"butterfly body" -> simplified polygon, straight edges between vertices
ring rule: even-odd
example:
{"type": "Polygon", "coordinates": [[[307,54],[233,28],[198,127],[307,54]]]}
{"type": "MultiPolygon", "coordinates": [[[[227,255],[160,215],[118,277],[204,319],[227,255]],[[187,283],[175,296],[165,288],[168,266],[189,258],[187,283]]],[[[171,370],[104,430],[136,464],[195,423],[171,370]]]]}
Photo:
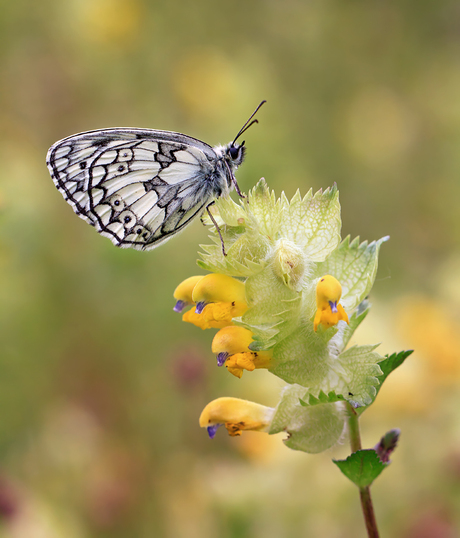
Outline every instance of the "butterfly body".
{"type": "Polygon", "coordinates": [[[81,133],[66,138],[54,144],[47,154],[47,164],[55,185],[74,210],[76,214],[96,228],[99,233],[111,239],[116,246],[147,250],[154,248],[180,231],[199,215],[218,197],[227,196],[236,183],[234,172],[243,161],[245,152],[244,144],[238,144],[234,141],[226,146],[211,146],[199,140],[180,133],[166,131],[131,128],[112,128],[81,133]]]}

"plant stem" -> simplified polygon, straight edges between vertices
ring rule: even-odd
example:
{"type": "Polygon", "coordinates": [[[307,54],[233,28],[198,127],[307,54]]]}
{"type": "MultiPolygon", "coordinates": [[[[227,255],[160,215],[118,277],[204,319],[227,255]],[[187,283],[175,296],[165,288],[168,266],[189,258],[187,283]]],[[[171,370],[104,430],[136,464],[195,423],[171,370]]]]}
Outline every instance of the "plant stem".
{"type": "MultiPolygon", "coordinates": [[[[364,488],[359,488],[360,494],[361,505],[368,535],[369,538],[379,538],[379,536],[369,487],[362,487],[364,488]]],[[[347,402],[346,406],[347,410],[349,435],[352,453],[362,449],[358,416],[354,408],[347,402]]]]}

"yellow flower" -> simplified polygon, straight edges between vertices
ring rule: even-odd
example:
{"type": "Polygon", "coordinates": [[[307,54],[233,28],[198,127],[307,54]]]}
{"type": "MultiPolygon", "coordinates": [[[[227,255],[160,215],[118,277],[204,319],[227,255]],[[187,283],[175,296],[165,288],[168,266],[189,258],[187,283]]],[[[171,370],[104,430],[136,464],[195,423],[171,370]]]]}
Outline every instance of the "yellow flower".
{"type": "Polygon", "coordinates": [[[241,430],[263,431],[267,432],[274,414],[274,409],[256,403],[241,399],[229,397],[221,397],[209,403],[203,410],[200,416],[199,423],[201,427],[206,427],[210,438],[214,437],[219,426],[224,424],[230,436],[234,436],[241,435],[241,430]]]}
{"type": "Polygon", "coordinates": [[[194,311],[187,312],[182,319],[204,329],[210,327],[217,328],[221,328],[232,324],[232,318],[242,315],[248,308],[246,301],[244,283],[231,277],[225,275],[212,273],[205,276],[198,280],[192,290],[192,300],[196,305],[194,311]]]}
{"type": "Polygon", "coordinates": [[[248,308],[246,303],[244,283],[231,277],[219,274],[209,274],[205,276],[191,276],[178,285],[174,292],[176,303],[173,311],[180,312],[188,305],[197,304],[194,308],[183,314],[182,319],[203,329],[212,328],[221,328],[232,325],[232,318],[242,315],[248,308]]]}
{"type": "Polygon", "coordinates": [[[188,278],[179,284],[176,288],[173,295],[177,302],[174,308],[174,312],[181,312],[185,307],[194,303],[192,297],[192,293],[194,288],[198,281],[202,279],[204,275],[196,275],[188,278]]]}
{"type": "Polygon", "coordinates": [[[325,275],[318,280],[316,291],[316,299],[317,309],[314,321],[314,329],[316,332],[319,324],[323,325],[326,329],[337,324],[339,320],[343,320],[349,323],[348,317],[345,311],[339,301],[341,297],[342,291],[341,283],[331,275],[325,275]]]}
{"type": "Polygon", "coordinates": [[[244,370],[252,371],[257,368],[269,368],[271,361],[271,352],[267,351],[261,351],[255,352],[249,349],[249,346],[253,340],[251,331],[242,327],[234,326],[229,326],[220,330],[215,336],[212,343],[212,350],[217,356],[217,362],[219,367],[225,364],[229,372],[237,377],[241,378],[244,370]]]}
{"type": "Polygon", "coordinates": [[[230,322],[226,319],[230,316],[231,321],[231,316],[229,311],[224,309],[219,310],[212,307],[215,305],[209,305],[204,308],[200,314],[196,313],[196,308],[191,309],[183,314],[182,320],[186,322],[191,323],[202,329],[215,328],[220,329],[228,326],[230,322]],[[221,316],[221,319],[216,319],[216,315],[217,317],[221,316]]]}
{"type": "Polygon", "coordinates": [[[198,312],[208,304],[223,303],[231,304],[234,317],[242,315],[247,309],[244,283],[234,278],[224,275],[216,273],[211,273],[200,279],[193,289],[192,298],[197,305],[198,312]]]}

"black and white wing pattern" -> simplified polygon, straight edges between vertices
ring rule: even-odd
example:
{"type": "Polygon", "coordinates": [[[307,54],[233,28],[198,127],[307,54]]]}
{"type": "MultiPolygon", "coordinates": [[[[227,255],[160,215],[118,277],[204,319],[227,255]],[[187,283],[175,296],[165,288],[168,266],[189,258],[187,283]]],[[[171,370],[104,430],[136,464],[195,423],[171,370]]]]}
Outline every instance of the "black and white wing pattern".
{"type": "Polygon", "coordinates": [[[146,250],[154,248],[180,231],[205,209],[214,199],[227,194],[235,181],[233,173],[244,158],[244,147],[233,142],[227,146],[212,147],[196,139],[179,133],[131,128],[114,128],[87,132],[68,137],[54,144],[48,152],[47,164],[55,185],[78,216],[94,226],[99,233],[111,239],[116,246],[146,250]]]}

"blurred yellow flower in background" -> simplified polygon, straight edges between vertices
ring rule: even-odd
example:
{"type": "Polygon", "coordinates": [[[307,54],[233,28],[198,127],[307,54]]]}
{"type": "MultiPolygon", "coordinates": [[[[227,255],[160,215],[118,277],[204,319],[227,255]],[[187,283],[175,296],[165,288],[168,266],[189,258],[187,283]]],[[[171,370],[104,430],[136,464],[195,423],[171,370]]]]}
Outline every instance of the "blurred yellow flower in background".
{"type": "Polygon", "coordinates": [[[132,43],[139,34],[141,25],[143,18],[143,5],[142,0],[81,0],[75,4],[79,26],[78,31],[90,41],[94,41],[107,46],[119,46],[123,48],[132,43]]]}
{"type": "Polygon", "coordinates": [[[400,95],[388,88],[380,87],[369,87],[355,94],[344,111],[342,121],[338,123],[344,143],[351,153],[361,161],[369,165],[384,165],[399,161],[411,148],[414,144],[416,136],[416,122],[409,108],[400,95]]]}
{"type": "Polygon", "coordinates": [[[212,48],[205,49],[197,48],[186,52],[175,66],[172,83],[174,91],[179,101],[188,112],[196,115],[209,117],[221,113],[223,103],[232,102],[238,89],[238,76],[230,58],[212,48]]]}
{"type": "Polygon", "coordinates": [[[435,299],[422,295],[405,296],[400,303],[398,321],[399,330],[417,351],[419,358],[425,363],[427,380],[432,384],[451,385],[457,385],[460,379],[460,318],[455,315],[455,307],[439,303],[435,299]]]}

